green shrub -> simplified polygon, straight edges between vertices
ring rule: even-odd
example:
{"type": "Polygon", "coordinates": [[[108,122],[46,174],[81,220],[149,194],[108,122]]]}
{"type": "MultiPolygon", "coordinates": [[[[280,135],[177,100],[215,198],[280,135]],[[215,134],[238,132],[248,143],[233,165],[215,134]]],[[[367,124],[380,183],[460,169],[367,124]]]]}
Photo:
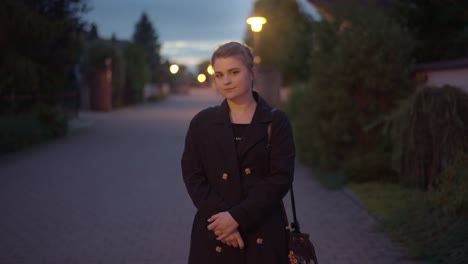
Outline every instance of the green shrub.
{"type": "Polygon", "coordinates": [[[459,89],[449,86],[439,88],[435,87],[425,88],[418,91],[409,98],[395,111],[392,121],[392,139],[394,148],[393,157],[393,166],[400,176],[399,180],[403,185],[421,188],[433,187],[437,182],[437,177],[452,161],[457,152],[468,152],[468,95],[459,89]]]}
{"type": "Polygon", "coordinates": [[[429,198],[431,202],[437,210],[439,218],[454,218],[461,217],[465,215],[468,216],[468,153],[460,153],[455,156],[454,162],[443,171],[438,179],[438,183],[436,185],[429,193],[429,198]]]}
{"type": "Polygon", "coordinates": [[[20,116],[4,116],[0,117],[0,154],[15,151],[19,149],[24,148],[42,141],[43,139],[43,127],[41,123],[34,115],[30,114],[26,115],[24,114],[20,116]]]}
{"type": "Polygon", "coordinates": [[[402,243],[409,257],[426,260],[430,263],[436,263],[457,264],[468,263],[468,215],[468,167],[468,153],[459,153],[454,160],[438,177],[439,181],[435,188],[425,191],[413,188],[407,188],[394,184],[379,184],[375,183],[357,184],[348,185],[358,196],[370,211],[382,219],[383,229],[388,232],[392,238],[402,243]]]}
{"type": "Polygon", "coordinates": [[[63,136],[67,133],[68,125],[67,120],[60,112],[45,104],[41,104],[33,107],[33,112],[11,115],[6,115],[0,116],[0,154],[16,151],[44,141],[63,136]]]}
{"type": "Polygon", "coordinates": [[[125,103],[130,104],[140,102],[142,101],[144,85],[151,81],[151,66],[147,62],[144,50],[139,46],[135,44],[131,44],[124,49],[124,54],[127,64],[126,73],[125,71],[126,78],[125,99],[125,103]]]}
{"type": "Polygon", "coordinates": [[[364,182],[374,181],[376,180],[384,182],[397,182],[397,176],[396,172],[391,169],[391,164],[390,162],[392,154],[388,151],[382,150],[373,150],[375,151],[364,153],[361,155],[355,155],[346,161],[344,165],[344,170],[348,181],[361,183],[364,182]]]}
{"type": "Polygon", "coordinates": [[[387,158],[392,149],[382,131],[385,117],[389,115],[399,100],[406,97],[411,91],[410,77],[412,41],[407,32],[393,19],[377,10],[352,6],[336,15],[334,23],[321,22],[315,26],[315,33],[310,80],[307,86],[299,96],[304,97],[296,101],[301,106],[295,106],[301,111],[295,111],[292,117],[296,135],[299,158],[305,159],[305,163],[323,169],[339,170],[344,169],[351,175],[351,179],[366,180],[386,180],[394,177],[391,167],[391,160],[387,158]]]}
{"type": "Polygon", "coordinates": [[[63,136],[67,133],[68,127],[68,122],[66,117],[59,110],[47,105],[43,104],[37,104],[32,110],[35,115],[36,119],[40,122],[43,128],[43,138],[46,139],[54,138],[63,136]]]}

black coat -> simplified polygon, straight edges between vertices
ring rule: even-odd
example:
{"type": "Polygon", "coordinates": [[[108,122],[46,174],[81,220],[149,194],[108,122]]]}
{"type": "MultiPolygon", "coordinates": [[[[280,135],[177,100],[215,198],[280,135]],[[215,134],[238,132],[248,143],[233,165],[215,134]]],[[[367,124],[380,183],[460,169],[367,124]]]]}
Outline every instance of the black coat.
{"type": "Polygon", "coordinates": [[[181,162],[184,181],[190,196],[197,209],[192,229],[189,264],[223,263],[248,264],[287,264],[288,258],[286,225],[281,203],[282,199],[288,191],[293,179],[295,152],[291,126],[286,114],[279,110],[272,111],[265,101],[254,92],[254,97],[257,101],[257,106],[251,123],[245,132],[236,152],[228,105],[226,100],[219,106],[207,108],[196,115],[192,120],[186,137],[185,146],[181,162]],[[239,230],[245,243],[243,250],[225,245],[216,240],[215,234],[207,229],[208,224],[207,219],[213,215],[227,210],[239,224],[239,230]],[[267,128],[270,122],[272,127],[269,147],[267,128]]]}

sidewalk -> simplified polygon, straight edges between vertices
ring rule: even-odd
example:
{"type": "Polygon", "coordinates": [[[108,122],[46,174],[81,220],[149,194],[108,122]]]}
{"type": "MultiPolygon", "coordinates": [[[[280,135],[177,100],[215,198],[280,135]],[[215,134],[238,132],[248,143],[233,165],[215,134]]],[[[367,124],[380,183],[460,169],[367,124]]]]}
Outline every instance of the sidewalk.
{"type": "MultiPolygon", "coordinates": [[[[297,162],[294,185],[297,214],[301,227],[302,232],[309,233],[315,246],[319,264],[419,264],[423,263],[404,259],[401,249],[398,244],[390,240],[385,234],[378,230],[378,224],[373,216],[369,213],[349,190],[331,191],[324,188],[313,178],[313,170],[297,162]]],[[[292,219],[289,194],[284,202],[287,207],[289,218],[292,219]]]]}

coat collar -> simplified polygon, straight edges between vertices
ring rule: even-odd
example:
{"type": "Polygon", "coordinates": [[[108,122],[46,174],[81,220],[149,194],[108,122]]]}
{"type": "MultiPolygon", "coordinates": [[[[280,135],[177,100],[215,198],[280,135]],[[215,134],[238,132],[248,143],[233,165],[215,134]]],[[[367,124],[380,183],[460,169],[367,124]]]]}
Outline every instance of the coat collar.
{"type": "MultiPolygon", "coordinates": [[[[252,123],[270,123],[272,120],[272,108],[268,104],[256,91],[252,91],[253,96],[256,102],[257,102],[257,106],[254,115],[252,119],[252,123]]],[[[231,124],[230,115],[229,113],[230,111],[227,101],[227,99],[225,99],[218,108],[216,113],[216,117],[214,120],[215,123],[220,124],[231,124]]]]}
{"type": "MultiPolygon", "coordinates": [[[[267,126],[272,120],[273,115],[270,107],[264,99],[259,96],[257,92],[253,91],[254,98],[257,102],[257,104],[252,121],[245,132],[246,137],[239,143],[237,151],[239,157],[243,157],[246,152],[257,143],[267,136],[267,126]]],[[[217,110],[215,121],[216,137],[218,141],[218,145],[222,148],[225,157],[228,157],[228,162],[230,166],[234,166],[238,169],[238,164],[243,161],[238,161],[236,155],[234,155],[236,151],[229,111],[229,107],[225,99],[217,110]]]]}

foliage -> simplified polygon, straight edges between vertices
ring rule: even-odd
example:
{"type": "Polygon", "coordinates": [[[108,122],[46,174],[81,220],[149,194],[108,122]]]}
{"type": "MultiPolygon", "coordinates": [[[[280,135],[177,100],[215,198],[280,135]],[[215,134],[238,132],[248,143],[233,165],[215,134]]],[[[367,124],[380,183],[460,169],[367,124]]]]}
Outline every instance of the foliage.
{"type": "Polygon", "coordinates": [[[413,50],[418,62],[423,62],[457,58],[468,56],[468,1],[464,0],[453,0],[449,1],[443,0],[435,0],[431,1],[419,0],[397,0],[395,3],[397,13],[412,32],[414,36],[418,41],[417,49],[413,50]]]}
{"type": "Polygon", "coordinates": [[[68,129],[67,120],[58,110],[44,104],[37,104],[31,113],[14,114],[0,116],[0,154],[11,152],[54,138],[60,137],[65,135],[68,129]]]}
{"type": "Polygon", "coordinates": [[[455,218],[462,217],[464,214],[468,216],[468,192],[465,190],[468,190],[468,151],[465,153],[456,153],[454,160],[441,174],[435,187],[429,193],[429,198],[431,202],[437,210],[437,215],[439,219],[444,218],[455,218]]]}
{"type": "Polygon", "coordinates": [[[73,76],[73,68],[76,63],[81,42],[79,34],[84,25],[79,16],[87,10],[86,2],[79,0],[6,0],[1,3],[0,14],[0,65],[0,98],[11,98],[0,104],[0,112],[19,112],[38,102],[45,102],[52,105],[59,104],[61,99],[58,95],[73,76]]]}
{"type": "MultiPolygon", "coordinates": [[[[437,263],[458,264],[467,263],[468,253],[466,241],[468,240],[468,211],[464,210],[455,216],[450,214],[440,219],[441,209],[453,202],[445,199],[441,208],[440,200],[436,201],[430,198],[435,195],[434,190],[424,192],[420,190],[407,188],[394,184],[387,184],[367,183],[365,184],[354,184],[348,185],[369,210],[380,219],[384,230],[389,233],[392,238],[402,243],[408,257],[426,260],[429,263],[437,263]]],[[[465,171],[464,177],[457,179],[466,187],[462,191],[454,185],[447,186],[447,190],[453,187],[450,192],[459,196],[466,196],[465,192],[468,179],[466,172],[468,168],[467,158],[466,154],[452,167],[451,171],[465,171]]]]}
{"type": "Polygon", "coordinates": [[[135,24],[135,31],[133,35],[133,42],[141,46],[145,52],[148,64],[151,66],[151,79],[154,84],[160,82],[161,69],[160,66],[161,61],[160,52],[161,45],[158,39],[158,35],[154,27],[144,11],[141,16],[139,21],[135,24]]]}
{"type": "Polygon", "coordinates": [[[99,36],[97,26],[95,23],[92,23],[91,26],[90,33],[89,31],[88,38],[90,40],[94,40],[99,39],[99,36]]]}
{"type": "Polygon", "coordinates": [[[394,183],[383,183],[371,182],[369,183],[351,183],[346,186],[353,191],[364,204],[366,208],[368,208],[371,213],[379,219],[383,220],[404,209],[411,203],[415,201],[420,202],[425,201],[426,195],[423,191],[414,189],[406,188],[394,183]]]}
{"type": "Polygon", "coordinates": [[[267,21],[262,31],[258,33],[253,33],[248,29],[246,36],[246,41],[250,46],[254,48],[254,54],[261,56],[261,65],[269,67],[275,67],[284,73],[284,78],[287,83],[306,79],[308,75],[308,61],[310,58],[310,48],[312,41],[312,18],[302,11],[296,0],[257,0],[254,5],[254,14],[265,17],[267,21]],[[252,34],[257,34],[257,38],[252,34]],[[256,39],[259,43],[254,43],[256,39]]]}
{"type": "Polygon", "coordinates": [[[94,40],[87,43],[84,50],[81,69],[85,77],[88,81],[88,83],[92,83],[92,79],[95,74],[106,69],[106,63],[110,61],[112,72],[112,88],[113,106],[121,106],[124,102],[125,74],[126,64],[123,52],[119,46],[112,42],[104,40],[94,40]]]}
{"type": "Polygon", "coordinates": [[[412,40],[396,21],[375,9],[347,6],[339,10],[341,15],[337,16],[334,23],[321,22],[316,24],[314,31],[315,35],[310,80],[306,88],[301,91],[300,99],[295,102],[300,104],[293,118],[299,155],[306,163],[322,169],[346,169],[346,173],[362,180],[370,178],[386,180],[395,177],[387,158],[391,150],[390,141],[386,138],[383,124],[387,116],[399,101],[411,92],[410,77],[412,40]]]}
{"type": "Polygon", "coordinates": [[[142,100],[143,90],[145,84],[150,82],[151,75],[150,72],[151,70],[145,58],[145,54],[141,47],[135,44],[130,44],[124,49],[125,58],[127,66],[125,76],[126,74],[126,83],[125,100],[127,104],[130,103],[140,102],[142,100]]]}
{"type": "Polygon", "coordinates": [[[455,87],[445,86],[441,88],[430,87],[418,91],[405,101],[395,112],[392,119],[392,139],[394,147],[393,161],[395,170],[399,172],[401,184],[422,188],[434,187],[437,182],[437,175],[451,163],[456,153],[468,151],[468,95],[455,87]]]}

